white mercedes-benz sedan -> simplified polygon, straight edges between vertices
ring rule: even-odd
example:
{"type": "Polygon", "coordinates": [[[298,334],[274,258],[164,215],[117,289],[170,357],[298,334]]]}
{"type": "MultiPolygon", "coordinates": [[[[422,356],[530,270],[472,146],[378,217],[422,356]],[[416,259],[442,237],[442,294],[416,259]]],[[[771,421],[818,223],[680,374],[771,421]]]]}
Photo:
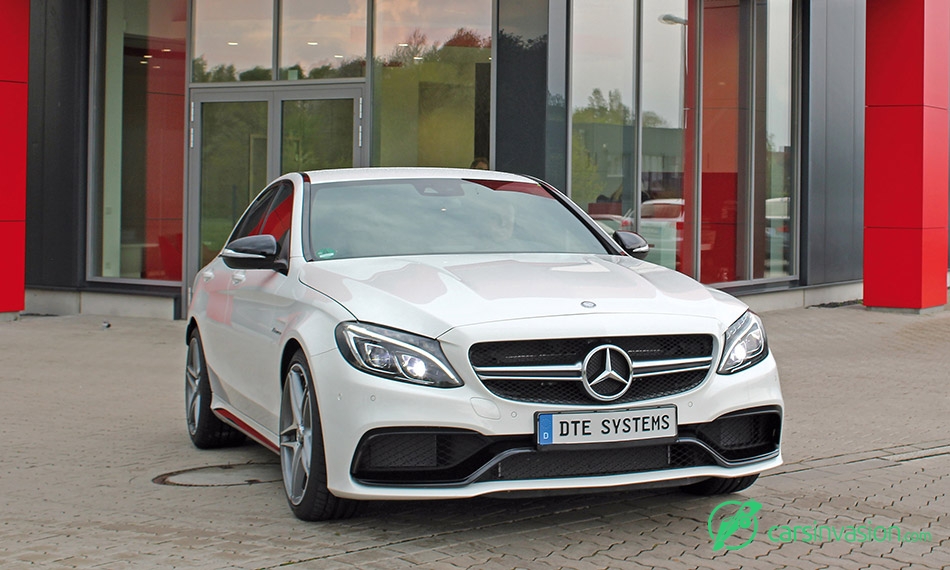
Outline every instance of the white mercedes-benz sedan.
{"type": "Polygon", "coordinates": [[[638,485],[678,485],[693,493],[720,494],[746,489],[763,470],[779,466],[783,403],[777,371],[760,319],[738,300],[673,271],[641,260],[650,248],[636,233],[616,232],[612,238],[566,197],[542,181],[522,176],[479,170],[421,169],[346,169],[287,174],[273,182],[248,207],[218,257],[196,275],[189,315],[185,391],[187,426],[193,443],[200,448],[230,445],[249,437],[279,454],[287,500],[296,517],[313,521],[351,516],[359,500],[461,498],[483,495],[616,489],[638,485]]]}

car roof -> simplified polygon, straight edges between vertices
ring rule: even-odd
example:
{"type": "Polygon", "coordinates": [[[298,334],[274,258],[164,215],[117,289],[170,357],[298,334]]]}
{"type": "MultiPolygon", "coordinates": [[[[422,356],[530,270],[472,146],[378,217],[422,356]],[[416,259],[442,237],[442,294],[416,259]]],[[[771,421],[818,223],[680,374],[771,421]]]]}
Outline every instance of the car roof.
{"type": "Polygon", "coordinates": [[[317,170],[309,171],[305,173],[312,183],[337,182],[388,179],[418,179],[433,178],[489,180],[532,183],[537,184],[535,180],[520,175],[495,171],[458,168],[420,168],[398,167],[373,167],[371,168],[356,168],[317,170]]]}

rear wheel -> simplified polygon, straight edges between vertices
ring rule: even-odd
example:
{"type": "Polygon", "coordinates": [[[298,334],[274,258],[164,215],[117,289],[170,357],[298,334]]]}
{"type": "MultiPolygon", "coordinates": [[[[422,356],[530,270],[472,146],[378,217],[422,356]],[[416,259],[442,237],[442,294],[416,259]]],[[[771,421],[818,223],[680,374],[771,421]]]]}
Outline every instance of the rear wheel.
{"type": "Polygon", "coordinates": [[[185,406],[187,426],[190,438],[195,446],[202,449],[208,449],[233,445],[243,442],[245,438],[243,434],[214,415],[210,407],[212,396],[207,366],[199,333],[196,329],[190,335],[186,359],[185,382],[185,406]]]}
{"type": "Polygon", "coordinates": [[[310,521],[347,518],[355,514],[357,502],[334,496],[327,488],[326,462],[320,418],[315,392],[308,364],[302,352],[298,351],[293,357],[286,373],[282,395],[279,423],[280,429],[280,458],[283,481],[288,502],[295,516],[300,519],[310,521]]]}
{"type": "Polygon", "coordinates": [[[696,495],[707,496],[729,494],[745,490],[755,483],[759,475],[756,474],[747,476],[734,478],[723,478],[713,477],[697,483],[685,486],[682,489],[686,492],[696,495]]]}

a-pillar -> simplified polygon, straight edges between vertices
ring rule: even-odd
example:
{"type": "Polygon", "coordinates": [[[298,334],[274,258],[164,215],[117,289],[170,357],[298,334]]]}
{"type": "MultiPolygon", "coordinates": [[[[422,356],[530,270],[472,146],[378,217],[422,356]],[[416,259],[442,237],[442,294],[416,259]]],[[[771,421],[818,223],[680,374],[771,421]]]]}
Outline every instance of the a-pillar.
{"type": "Polygon", "coordinates": [[[0,35],[3,39],[3,48],[0,52],[0,171],[2,178],[0,185],[0,300],[0,319],[15,317],[24,307],[25,259],[25,223],[27,134],[27,96],[29,37],[29,14],[30,0],[6,0],[0,24],[0,35]]]}
{"type": "Polygon", "coordinates": [[[864,304],[873,308],[890,308],[920,311],[944,306],[947,302],[948,227],[948,78],[950,71],[950,4],[946,0],[867,0],[865,172],[864,304]]]}

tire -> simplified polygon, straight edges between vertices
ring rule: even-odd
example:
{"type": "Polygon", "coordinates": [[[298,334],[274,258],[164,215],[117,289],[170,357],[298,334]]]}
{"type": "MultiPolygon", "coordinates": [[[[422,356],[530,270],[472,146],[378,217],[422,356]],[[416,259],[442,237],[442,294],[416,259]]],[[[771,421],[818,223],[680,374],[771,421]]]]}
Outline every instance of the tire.
{"type": "Polygon", "coordinates": [[[734,478],[724,478],[712,477],[694,484],[688,485],[682,488],[685,492],[696,495],[705,496],[710,496],[735,493],[749,488],[757,479],[759,475],[755,474],[747,476],[734,478]]]}
{"type": "Polygon", "coordinates": [[[235,445],[244,441],[245,435],[219,419],[211,410],[212,395],[207,366],[199,333],[196,329],[190,334],[186,359],[185,376],[185,403],[186,421],[189,435],[193,444],[199,449],[210,449],[235,445]]]}
{"type": "Polygon", "coordinates": [[[327,471],[322,429],[315,391],[309,367],[303,353],[299,351],[292,358],[286,371],[282,394],[279,423],[280,462],[285,492],[290,508],[297,518],[307,521],[314,521],[349,518],[355,514],[358,502],[336,497],[327,489],[327,471]]]}

